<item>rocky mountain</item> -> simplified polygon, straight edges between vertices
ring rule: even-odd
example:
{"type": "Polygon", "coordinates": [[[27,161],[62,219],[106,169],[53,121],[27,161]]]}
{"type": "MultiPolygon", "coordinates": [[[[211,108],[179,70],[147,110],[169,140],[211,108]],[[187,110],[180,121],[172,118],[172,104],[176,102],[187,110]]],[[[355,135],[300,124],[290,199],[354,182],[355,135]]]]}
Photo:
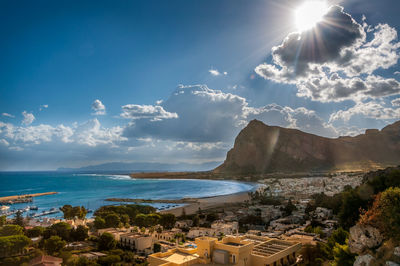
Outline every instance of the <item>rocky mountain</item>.
{"type": "Polygon", "coordinates": [[[252,120],[239,134],[235,140],[234,146],[227,154],[225,162],[213,171],[217,173],[231,173],[240,174],[282,172],[340,171],[347,171],[368,170],[397,165],[400,163],[400,121],[387,126],[381,130],[373,129],[366,130],[365,134],[352,137],[327,138],[303,132],[299,130],[266,125],[258,120],[252,120]]]}

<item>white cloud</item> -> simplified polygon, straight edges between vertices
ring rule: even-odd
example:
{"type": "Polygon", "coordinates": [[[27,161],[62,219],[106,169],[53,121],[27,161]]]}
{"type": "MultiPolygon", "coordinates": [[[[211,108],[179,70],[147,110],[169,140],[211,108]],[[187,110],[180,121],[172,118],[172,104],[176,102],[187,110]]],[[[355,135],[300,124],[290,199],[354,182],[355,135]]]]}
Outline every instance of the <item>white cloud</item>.
{"type": "Polygon", "coordinates": [[[400,71],[395,71],[394,74],[396,75],[400,75],[400,71]]]}
{"type": "Polygon", "coordinates": [[[222,74],[217,70],[215,69],[211,69],[210,68],[209,73],[214,76],[218,76],[222,74]]]}
{"type": "Polygon", "coordinates": [[[211,75],[216,76],[225,75],[225,76],[229,73],[225,71],[223,72],[218,71],[220,70],[215,69],[210,69],[209,72],[211,75]]]}
{"type": "Polygon", "coordinates": [[[171,119],[178,118],[178,115],[176,113],[172,113],[165,110],[162,106],[156,105],[157,106],[149,105],[145,105],[130,104],[122,106],[122,110],[121,117],[128,119],[142,119],[147,118],[152,120],[150,121],[160,121],[164,119],[171,119]]]}
{"type": "Polygon", "coordinates": [[[106,113],[106,109],[104,105],[100,100],[96,99],[92,104],[91,107],[94,112],[94,113],[91,114],[95,115],[105,115],[106,113]]]}
{"type": "Polygon", "coordinates": [[[39,109],[39,111],[41,111],[48,108],[48,105],[46,104],[42,105],[41,105],[39,109]]]}
{"type": "Polygon", "coordinates": [[[126,141],[126,138],[122,137],[122,128],[118,126],[109,128],[102,128],[99,121],[97,119],[93,119],[81,124],[70,127],[62,125],[54,126],[43,124],[35,126],[21,127],[23,126],[14,126],[13,124],[0,122],[0,138],[7,139],[14,144],[23,145],[36,145],[53,142],[72,143],[94,147],[98,145],[107,145],[114,146],[118,143],[126,141]]]}
{"type": "Polygon", "coordinates": [[[23,117],[22,124],[26,125],[30,125],[35,120],[35,116],[31,113],[29,113],[25,111],[22,112],[23,117]]]}
{"type": "Polygon", "coordinates": [[[400,106],[400,98],[397,98],[391,101],[392,106],[400,106]]]}
{"type": "Polygon", "coordinates": [[[186,86],[180,85],[174,93],[163,103],[163,107],[172,112],[176,113],[179,116],[175,119],[159,121],[154,121],[150,118],[138,120],[126,126],[124,130],[124,136],[129,138],[148,137],[154,139],[159,139],[192,142],[232,142],[234,138],[243,127],[252,119],[258,119],[270,125],[276,125],[286,127],[298,128],[311,133],[321,134],[325,136],[334,136],[336,131],[329,125],[324,123],[322,119],[317,116],[315,112],[302,108],[294,109],[273,104],[258,108],[250,107],[246,99],[237,95],[216,90],[210,89],[205,85],[196,85],[186,86]]]}
{"type": "Polygon", "coordinates": [[[340,110],[330,115],[329,123],[330,122],[341,120],[341,121],[348,122],[353,116],[358,115],[362,115],[363,117],[377,119],[400,119],[400,108],[396,108],[384,107],[382,103],[375,101],[365,102],[367,103],[360,102],[352,107],[346,110],[340,110]]]}
{"type": "Polygon", "coordinates": [[[347,100],[359,101],[400,94],[400,84],[397,80],[373,74],[377,69],[387,69],[397,64],[400,55],[398,51],[400,44],[397,39],[397,31],[393,28],[386,24],[380,24],[375,27],[369,26],[363,19],[363,26],[358,23],[340,7],[334,5],[325,16],[323,20],[309,31],[290,33],[280,45],[272,48],[272,64],[263,63],[255,68],[255,72],[263,78],[276,82],[296,85],[298,89],[298,96],[309,98],[316,101],[327,102],[335,102],[347,100]]]}
{"type": "Polygon", "coordinates": [[[15,116],[8,113],[2,113],[2,116],[11,118],[15,118],[15,116]]]}
{"type": "Polygon", "coordinates": [[[5,146],[9,146],[9,142],[4,139],[0,139],[0,144],[5,146]]]}

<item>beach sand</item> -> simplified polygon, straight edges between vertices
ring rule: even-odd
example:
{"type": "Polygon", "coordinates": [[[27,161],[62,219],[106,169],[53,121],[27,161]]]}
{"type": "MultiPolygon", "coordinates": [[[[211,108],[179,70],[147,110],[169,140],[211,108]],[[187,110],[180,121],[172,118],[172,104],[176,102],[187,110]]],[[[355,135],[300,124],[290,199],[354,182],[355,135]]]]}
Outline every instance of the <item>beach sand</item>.
{"type": "Polygon", "coordinates": [[[248,191],[246,192],[242,192],[233,194],[217,196],[212,197],[198,198],[196,203],[190,203],[184,206],[179,207],[171,209],[160,211],[160,213],[171,213],[179,217],[182,213],[182,210],[185,209],[185,213],[189,215],[196,213],[199,209],[205,210],[218,207],[222,207],[228,204],[237,203],[242,203],[250,199],[248,195],[248,191]]]}

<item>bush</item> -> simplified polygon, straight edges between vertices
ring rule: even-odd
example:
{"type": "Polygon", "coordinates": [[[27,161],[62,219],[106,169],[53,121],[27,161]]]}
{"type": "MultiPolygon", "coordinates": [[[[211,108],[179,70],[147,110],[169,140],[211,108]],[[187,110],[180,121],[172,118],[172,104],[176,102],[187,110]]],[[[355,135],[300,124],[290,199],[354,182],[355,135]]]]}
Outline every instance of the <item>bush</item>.
{"type": "Polygon", "coordinates": [[[98,259],[98,263],[101,265],[107,265],[105,266],[112,265],[121,261],[121,260],[120,256],[116,255],[109,255],[107,256],[101,257],[98,259]]]}
{"type": "Polygon", "coordinates": [[[332,265],[337,266],[353,266],[355,259],[355,255],[351,253],[347,244],[342,245],[338,243],[336,243],[335,248],[334,246],[333,251],[334,261],[332,265]]]}
{"type": "Polygon", "coordinates": [[[360,221],[363,224],[370,224],[376,227],[388,238],[392,237],[400,241],[400,188],[396,187],[397,188],[390,188],[381,193],[378,194],[375,199],[372,206],[366,213],[361,216],[360,221]]]}

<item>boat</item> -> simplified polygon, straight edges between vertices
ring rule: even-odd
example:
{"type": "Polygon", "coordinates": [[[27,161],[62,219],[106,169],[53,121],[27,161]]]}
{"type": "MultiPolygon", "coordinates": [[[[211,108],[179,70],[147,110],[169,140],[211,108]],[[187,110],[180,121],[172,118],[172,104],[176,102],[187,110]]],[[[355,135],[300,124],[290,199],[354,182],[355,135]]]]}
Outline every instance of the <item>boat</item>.
{"type": "Polygon", "coordinates": [[[39,209],[38,208],[37,206],[31,206],[29,207],[31,211],[35,211],[39,209]]]}
{"type": "Polygon", "coordinates": [[[5,205],[1,205],[3,206],[0,206],[0,213],[5,212],[8,210],[9,210],[10,207],[5,205]]]}

